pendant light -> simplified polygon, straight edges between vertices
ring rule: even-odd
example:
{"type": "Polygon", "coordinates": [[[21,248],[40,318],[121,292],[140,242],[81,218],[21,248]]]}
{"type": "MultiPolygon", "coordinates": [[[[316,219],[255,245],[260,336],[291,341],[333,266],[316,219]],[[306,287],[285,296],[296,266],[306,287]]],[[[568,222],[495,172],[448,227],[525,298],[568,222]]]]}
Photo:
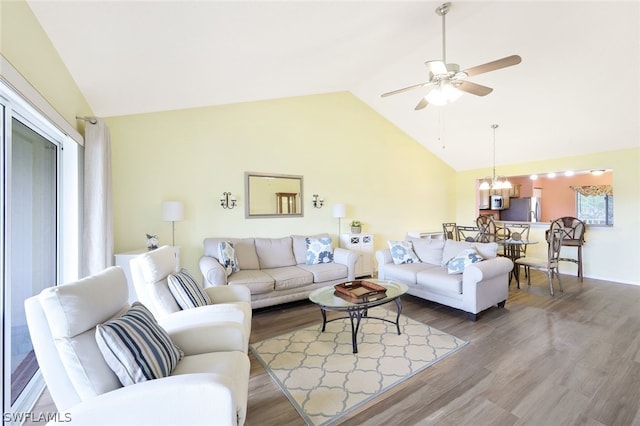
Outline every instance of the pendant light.
{"type": "Polygon", "coordinates": [[[492,177],[486,177],[482,182],[479,187],[479,189],[484,190],[493,190],[510,189],[512,186],[506,177],[498,176],[496,178],[496,172],[495,159],[496,153],[495,136],[496,128],[499,128],[498,124],[492,124],[491,127],[493,130],[493,173],[492,177]]]}

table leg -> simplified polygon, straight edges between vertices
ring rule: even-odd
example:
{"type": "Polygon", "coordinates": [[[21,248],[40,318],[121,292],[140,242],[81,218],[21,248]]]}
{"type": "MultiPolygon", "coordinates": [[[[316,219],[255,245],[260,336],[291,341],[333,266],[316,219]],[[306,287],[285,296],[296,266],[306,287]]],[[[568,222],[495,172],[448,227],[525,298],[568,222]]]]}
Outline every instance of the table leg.
{"type": "Polygon", "coordinates": [[[395,299],[395,302],[397,307],[397,311],[396,324],[398,335],[402,334],[401,333],[399,324],[399,320],[402,310],[401,298],[399,297],[395,299]]]}
{"type": "Polygon", "coordinates": [[[321,308],[321,312],[323,320],[322,326],[322,330],[320,331],[324,332],[326,327],[326,320],[327,318],[325,309],[321,308]]]}
{"type": "Polygon", "coordinates": [[[353,353],[358,353],[357,342],[357,335],[362,316],[362,309],[356,309],[354,310],[349,310],[348,313],[351,321],[352,335],[352,343],[353,353]],[[354,326],[354,317],[357,320],[354,326]]]}

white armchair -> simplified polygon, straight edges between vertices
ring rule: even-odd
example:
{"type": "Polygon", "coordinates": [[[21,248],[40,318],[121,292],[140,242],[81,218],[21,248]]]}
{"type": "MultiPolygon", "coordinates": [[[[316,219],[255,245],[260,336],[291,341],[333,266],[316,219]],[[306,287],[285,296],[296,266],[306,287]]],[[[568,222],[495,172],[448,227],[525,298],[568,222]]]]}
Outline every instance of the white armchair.
{"type": "Polygon", "coordinates": [[[213,424],[240,425],[244,423],[246,412],[250,363],[244,351],[244,329],[237,322],[222,322],[200,326],[196,329],[185,329],[169,333],[172,342],[180,347],[184,354],[168,377],[149,380],[124,387],[103,356],[96,339],[96,326],[119,317],[129,309],[127,280],[121,268],[111,267],[100,273],[73,283],[45,289],[40,294],[25,300],[27,321],[36,357],[52,398],[58,410],[63,413],[59,418],[62,422],[70,418],[72,424],[150,424],[213,424]]]}
{"type": "Polygon", "coordinates": [[[206,325],[220,321],[229,321],[236,322],[242,325],[244,330],[244,350],[247,354],[252,319],[251,296],[247,288],[240,286],[229,286],[211,287],[204,289],[212,301],[211,305],[182,310],[171,293],[168,283],[168,276],[177,272],[175,263],[174,252],[169,246],[163,246],[157,249],[137,256],[130,261],[131,276],[135,287],[138,298],[153,314],[161,325],[168,331],[174,331],[193,328],[198,325],[206,325]]]}

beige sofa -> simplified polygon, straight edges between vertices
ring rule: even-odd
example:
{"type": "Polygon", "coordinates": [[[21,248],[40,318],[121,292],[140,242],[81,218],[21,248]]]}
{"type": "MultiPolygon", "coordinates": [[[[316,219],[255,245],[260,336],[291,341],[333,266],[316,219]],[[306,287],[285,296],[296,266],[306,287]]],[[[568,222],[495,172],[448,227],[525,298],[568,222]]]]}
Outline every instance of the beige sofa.
{"type": "Polygon", "coordinates": [[[475,321],[479,313],[494,305],[503,307],[508,296],[509,274],[513,267],[513,262],[505,257],[497,257],[497,243],[483,243],[446,240],[434,240],[408,237],[404,239],[411,242],[418,261],[413,263],[394,264],[390,249],[379,250],[375,253],[378,264],[378,278],[397,281],[409,286],[408,294],[459,309],[467,313],[468,318],[475,321]],[[474,247],[484,260],[466,266],[462,273],[450,274],[446,265],[449,260],[465,250],[474,247]]]}
{"type": "MultiPolygon", "coordinates": [[[[318,288],[354,280],[357,254],[347,249],[333,247],[333,262],[307,265],[307,247],[306,236],[293,235],[281,238],[205,238],[204,243],[204,254],[198,263],[204,278],[204,287],[225,285],[236,286],[245,286],[251,291],[251,308],[257,308],[306,299],[311,292],[318,288]],[[220,242],[232,242],[236,254],[239,270],[227,276],[227,272],[219,260],[219,246],[220,242]]],[[[328,237],[328,234],[319,234],[311,237],[328,237]]]]}

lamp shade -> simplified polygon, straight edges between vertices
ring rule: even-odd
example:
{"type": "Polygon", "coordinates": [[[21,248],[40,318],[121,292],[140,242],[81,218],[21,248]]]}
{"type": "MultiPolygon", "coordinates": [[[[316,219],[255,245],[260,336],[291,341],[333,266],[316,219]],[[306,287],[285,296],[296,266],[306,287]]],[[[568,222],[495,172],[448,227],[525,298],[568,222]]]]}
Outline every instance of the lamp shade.
{"type": "Polygon", "coordinates": [[[179,221],[183,220],[183,202],[179,201],[167,201],[162,203],[162,215],[164,221],[179,221]]]}
{"type": "Polygon", "coordinates": [[[346,205],[344,204],[335,204],[333,207],[333,217],[336,218],[344,218],[346,215],[346,205]]]}

